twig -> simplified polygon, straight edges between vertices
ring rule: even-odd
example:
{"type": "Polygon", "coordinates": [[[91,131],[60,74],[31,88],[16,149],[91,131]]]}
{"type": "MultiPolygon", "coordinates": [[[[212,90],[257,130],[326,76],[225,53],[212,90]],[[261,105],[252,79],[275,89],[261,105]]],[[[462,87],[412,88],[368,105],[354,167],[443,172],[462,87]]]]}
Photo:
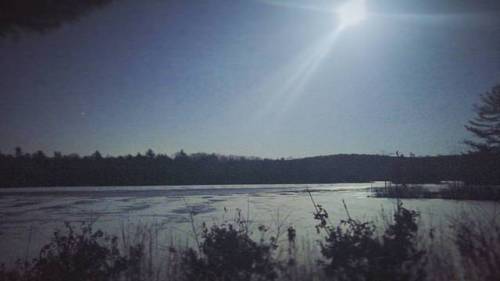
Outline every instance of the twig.
{"type": "Polygon", "coordinates": [[[198,232],[197,232],[194,220],[194,215],[192,210],[185,199],[184,197],[183,200],[189,212],[190,219],[190,223],[192,228],[193,235],[199,251],[201,254],[201,245],[198,236],[198,232]]]}
{"type": "Polygon", "coordinates": [[[247,211],[246,226],[246,230],[245,230],[248,235],[249,229],[250,211],[250,198],[247,194],[247,211]]]}
{"type": "Polygon", "coordinates": [[[349,221],[350,221],[352,220],[346,204],[344,199],[342,199],[342,202],[347,216],[349,221]]]}
{"type": "Polygon", "coordinates": [[[325,209],[317,205],[309,189],[307,187],[306,189],[306,193],[307,191],[316,211],[314,214],[314,218],[321,221],[322,222],[315,227],[317,228],[319,234],[319,228],[323,229],[328,236],[331,234],[327,226],[327,220],[329,225],[333,225],[332,224],[328,217],[328,214],[325,209]]]}
{"type": "Polygon", "coordinates": [[[30,253],[31,242],[32,238],[33,227],[33,224],[30,225],[28,240],[25,256],[25,264],[29,263],[28,262],[28,258],[30,253]]]}
{"type": "Polygon", "coordinates": [[[308,193],[313,204],[317,213],[319,212],[319,210],[315,201],[314,200],[310,191],[307,187],[306,190],[307,194],[308,193]]]}

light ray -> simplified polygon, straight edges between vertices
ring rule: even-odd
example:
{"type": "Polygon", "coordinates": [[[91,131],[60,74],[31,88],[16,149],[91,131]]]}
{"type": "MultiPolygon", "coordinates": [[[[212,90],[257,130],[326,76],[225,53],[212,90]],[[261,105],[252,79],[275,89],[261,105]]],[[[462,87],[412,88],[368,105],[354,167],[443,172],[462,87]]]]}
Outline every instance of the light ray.
{"type": "MultiPolygon", "coordinates": [[[[330,11],[337,19],[337,25],[331,33],[318,41],[300,55],[291,63],[281,69],[267,84],[268,86],[260,91],[270,95],[268,101],[255,116],[259,122],[264,119],[278,121],[285,112],[289,110],[304,93],[308,84],[320,67],[322,63],[331,51],[340,34],[350,27],[359,23],[365,19],[366,15],[365,0],[350,0],[334,11],[330,11]]],[[[273,0],[265,0],[268,2],[273,0]]]]}
{"type": "Polygon", "coordinates": [[[275,118],[280,116],[288,110],[296,101],[304,91],[307,85],[331,50],[337,38],[342,31],[338,28],[317,42],[301,54],[293,61],[278,71],[265,88],[260,91],[264,93],[271,94],[267,103],[262,107],[260,111],[256,116],[259,117],[270,117],[269,114],[275,118]]]}

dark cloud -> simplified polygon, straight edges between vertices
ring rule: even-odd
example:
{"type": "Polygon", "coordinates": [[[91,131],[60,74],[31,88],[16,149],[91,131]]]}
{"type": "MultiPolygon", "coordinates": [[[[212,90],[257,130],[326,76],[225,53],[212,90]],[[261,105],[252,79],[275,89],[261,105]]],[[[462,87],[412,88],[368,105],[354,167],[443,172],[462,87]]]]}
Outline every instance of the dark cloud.
{"type": "Polygon", "coordinates": [[[0,2],[0,36],[6,36],[10,34],[16,34],[22,31],[29,31],[44,32],[48,30],[56,28],[67,22],[76,20],[94,8],[103,6],[113,0],[14,0],[5,0],[0,2]]]}

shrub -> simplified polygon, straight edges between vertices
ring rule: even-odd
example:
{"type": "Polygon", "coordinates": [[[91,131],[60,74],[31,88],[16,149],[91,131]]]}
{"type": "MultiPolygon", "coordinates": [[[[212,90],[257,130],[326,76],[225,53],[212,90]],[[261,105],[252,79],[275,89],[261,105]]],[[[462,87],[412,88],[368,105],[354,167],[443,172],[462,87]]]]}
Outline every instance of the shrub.
{"type": "Polygon", "coordinates": [[[463,200],[471,200],[494,201],[500,201],[500,186],[476,185],[457,185],[455,186],[450,186],[444,189],[440,193],[442,198],[450,199],[463,200]]]}
{"type": "Polygon", "coordinates": [[[101,230],[94,232],[91,225],[81,224],[81,232],[77,233],[70,224],[66,223],[67,233],[62,235],[60,232],[55,232],[51,242],[42,248],[39,258],[35,260],[34,267],[34,272],[38,279],[43,280],[61,281],[65,280],[82,281],[96,281],[115,280],[119,277],[120,273],[127,269],[127,259],[120,255],[118,248],[117,237],[105,235],[101,230]]]}
{"type": "Polygon", "coordinates": [[[326,260],[320,262],[323,266],[327,275],[335,280],[351,280],[355,281],[374,280],[423,280],[425,276],[422,265],[423,250],[418,250],[416,244],[416,235],[418,228],[416,221],[418,213],[408,210],[399,202],[394,215],[394,222],[387,227],[382,237],[376,237],[376,226],[371,222],[362,222],[350,218],[343,220],[335,227],[325,225],[327,236],[321,246],[321,253],[326,260]]]}
{"type": "Polygon", "coordinates": [[[391,185],[384,187],[380,187],[372,188],[372,192],[374,197],[397,198],[432,198],[439,197],[439,193],[429,191],[429,190],[422,186],[413,186],[394,184],[396,185],[391,185]]]}
{"type": "MultiPolygon", "coordinates": [[[[203,240],[200,246],[200,252],[190,249],[183,255],[183,269],[185,280],[210,280],[231,281],[268,280],[273,281],[277,276],[275,269],[275,263],[273,259],[273,252],[276,247],[275,242],[265,243],[263,238],[259,243],[252,240],[245,228],[238,226],[236,227],[231,224],[223,224],[219,226],[215,225],[209,229],[204,228],[202,235],[203,240]]],[[[261,232],[267,231],[264,227],[258,227],[261,232]]]]}
{"type": "Polygon", "coordinates": [[[19,262],[16,268],[10,270],[2,269],[0,273],[0,280],[5,281],[66,281],[70,280],[75,281],[101,281],[118,280],[121,273],[125,271],[128,266],[128,260],[119,253],[116,236],[107,236],[101,231],[94,232],[91,225],[83,223],[81,226],[80,232],[76,232],[70,224],[66,222],[67,233],[63,234],[60,232],[56,231],[50,243],[41,248],[39,257],[34,259],[32,263],[27,262],[21,265],[19,262]]]}
{"type": "Polygon", "coordinates": [[[499,279],[500,273],[500,224],[495,215],[488,223],[479,221],[468,216],[464,215],[451,226],[454,231],[454,241],[459,251],[464,269],[465,278],[468,280],[480,280],[495,281],[499,279]]]}
{"type": "Polygon", "coordinates": [[[32,273],[30,270],[30,264],[26,262],[22,262],[21,260],[17,260],[15,264],[14,268],[8,269],[3,263],[0,267],[0,281],[28,281],[35,280],[35,278],[31,275],[32,273]]]}

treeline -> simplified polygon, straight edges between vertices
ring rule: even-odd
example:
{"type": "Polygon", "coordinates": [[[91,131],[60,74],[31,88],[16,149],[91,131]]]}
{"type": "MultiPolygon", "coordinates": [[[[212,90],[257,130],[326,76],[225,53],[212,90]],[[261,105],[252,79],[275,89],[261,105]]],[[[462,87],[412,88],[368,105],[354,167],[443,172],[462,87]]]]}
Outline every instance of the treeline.
{"type": "Polygon", "coordinates": [[[187,154],[181,151],[174,155],[156,154],[150,149],[144,154],[110,157],[97,152],[89,156],[80,156],[76,154],[64,155],[56,152],[50,157],[40,151],[31,154],[25,153],[18,147],[14,154],[0,154],[0,187],[53,186],[95,186],[118,185],[186,185],[209,184],[260,184],[358,182],[388,180],[401,183],[427,183],[448,180],[461,180],[469,183],[482,184],[500,183],[500,163],[498,155],[460,155],[413,157],[374,155],[344,154],[295,159],[262,159],[199,153],[195,154],[187,154]]]}

